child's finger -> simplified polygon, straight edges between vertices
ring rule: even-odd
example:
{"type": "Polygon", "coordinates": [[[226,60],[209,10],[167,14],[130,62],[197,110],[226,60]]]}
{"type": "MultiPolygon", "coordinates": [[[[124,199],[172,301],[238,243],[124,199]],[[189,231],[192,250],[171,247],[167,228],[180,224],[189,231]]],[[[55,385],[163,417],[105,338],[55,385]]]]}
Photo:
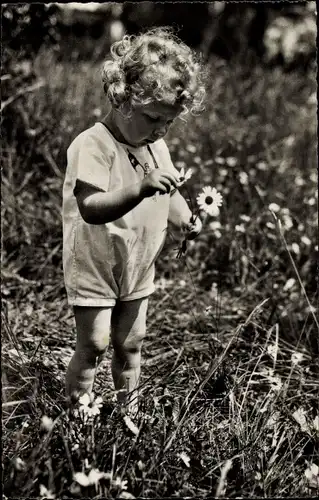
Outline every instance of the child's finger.
{"type": "Polygon", "coordinates": [[[163,180],[157,182],[155,188],[157,188],[160,192],[165,194],[170,192],[170,185],[171,184],[163,182],[165,181],[161,181],[163,180]]]}
{"type": "Polygon", "coordinates": [[[166,192],[169,193],[171,189],[172,185],[171,181],[165,177],[163,176],[161,176],[159,180],[159,182],[165,185],[166,187],[166,192]]]}
{"type": "Polygon", "coordinates": [[[174,186],[176,188],[178,186],[179,180],[175,175],[169,172],[163,171],[162,173],[162,177],[163,176],[170,180],[170,181],[174,186]]]}

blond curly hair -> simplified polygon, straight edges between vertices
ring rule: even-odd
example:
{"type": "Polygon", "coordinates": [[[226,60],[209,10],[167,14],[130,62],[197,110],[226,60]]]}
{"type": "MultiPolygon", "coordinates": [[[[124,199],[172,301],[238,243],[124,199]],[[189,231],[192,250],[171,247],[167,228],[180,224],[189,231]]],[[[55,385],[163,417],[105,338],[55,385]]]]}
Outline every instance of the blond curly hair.
{"type": "Polygon", "coordinates": [[[199,55],[182,42],[173,32],[171,28],[159,27],[147,31],[137,36],[131,35],[126,35],[119,41],[112,44],[110,52],[110,59],[104,62],[102,70],[102,78],[105,93],[113,107],[121,111],[125,103],[130,104],[130,109],[137,104],[144,105],[156,101],[160,101],[170,105],[180,105],[182,109],[182,116],[188,113],[197,114],[204,110],[203,103],[205,95],[205,89],[203,79],[205,74],[199,55]]]}

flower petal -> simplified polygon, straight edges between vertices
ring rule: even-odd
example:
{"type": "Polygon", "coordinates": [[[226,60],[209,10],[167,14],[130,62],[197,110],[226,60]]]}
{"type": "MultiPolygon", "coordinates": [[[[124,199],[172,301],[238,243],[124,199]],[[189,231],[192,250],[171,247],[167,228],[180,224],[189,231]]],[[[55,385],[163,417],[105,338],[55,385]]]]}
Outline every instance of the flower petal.
{"type": "Polygon", "coordinates": [[[127,414],[125,417],[124,415],[124,421],[127,426],[131,432],[137,436],[139,434],[139,430],[138,428],[133,422],[127,414]]]}
{"type": "Polygon", "coordinates": [[[90,403],[90,397],[88,393],[86,393],[82,395],[79,399],[79,403],[84,406],[88,406],[90,403]]]}
{"type": "Polygon", "coordinates": [[[78,472],[73,475],[74,482],[75,481],[82,486],[88,486],[90,483],[88,476],[82,472],[78,472]]]}

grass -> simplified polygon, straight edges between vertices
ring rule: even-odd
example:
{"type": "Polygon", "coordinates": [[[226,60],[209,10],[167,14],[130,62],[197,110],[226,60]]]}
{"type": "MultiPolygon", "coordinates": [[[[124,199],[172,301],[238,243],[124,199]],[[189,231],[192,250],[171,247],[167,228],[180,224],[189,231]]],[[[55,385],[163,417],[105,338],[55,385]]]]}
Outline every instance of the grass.
{"type": "MultiPolygon", "coordinates": [[[[202,234],[188,246],[186,256],[176,260],[178,235],[172,230],[157,265],[157,290],[151,298],[148,319],[148,335],[143,348],[143,366],[140,394],[143,411],[138,420],[138,436],[126,425],[116,404],[109,371],[110,349],[97,371],[95,394],[103,396],[103,406],[94,420],[68,414],[64,400],[64,374],[75,344],[74,319],[66,301],[62,272],[61,196],[66,149],[73,138],[105,113],[105,103],[99,83],[99,67],[89,63],[57,61],[47,48],[32,63],[34,75],[29,84],[40,81],[41,85],[9,103],[3,113],[2,240],[2,363],[3,481],[5,497],[104,498],[223,497],[316,497],[319,477],[309,471],[318,458],[318,322],[314,310],[318,298],[317,277],[317,117],[313,96],[316,89],[315,75],[257,67],[253,69],[212,59],[210,63],[211,78],[205,113],[174,125],[167,138],[175,165],[193,168],[194,176],[182,193],[193,202],[203,185],[214,185],[225,197],[219,219],[206,218],[202,234]],[[98,469],[104,476],[95,475],[96,483],[75,474],[81,471],[87,475],[91,469],[98,469]],[[43,415],[53,420],[43,425],[43,415]]],[[[16,77],[4,81],[4,94],[15,96],[26,85],[16,77]]]]}

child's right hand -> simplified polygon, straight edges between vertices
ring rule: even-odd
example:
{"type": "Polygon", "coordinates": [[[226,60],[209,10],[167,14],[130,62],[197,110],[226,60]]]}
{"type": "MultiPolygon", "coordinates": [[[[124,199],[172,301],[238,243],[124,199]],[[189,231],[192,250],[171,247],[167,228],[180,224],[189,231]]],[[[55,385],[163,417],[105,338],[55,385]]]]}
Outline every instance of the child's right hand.
{"type": "Polygon", "coordinates": [[[158,190],[162,194],[166,194],[170,192],[172,188],[177,188],[179,180],[177,176],[176,176],[170,172],[163,170],[155,169],[150,172],[143,180],[141,184],[141,195],[144,197],[150,197],[154,195],[158,190]]]}

